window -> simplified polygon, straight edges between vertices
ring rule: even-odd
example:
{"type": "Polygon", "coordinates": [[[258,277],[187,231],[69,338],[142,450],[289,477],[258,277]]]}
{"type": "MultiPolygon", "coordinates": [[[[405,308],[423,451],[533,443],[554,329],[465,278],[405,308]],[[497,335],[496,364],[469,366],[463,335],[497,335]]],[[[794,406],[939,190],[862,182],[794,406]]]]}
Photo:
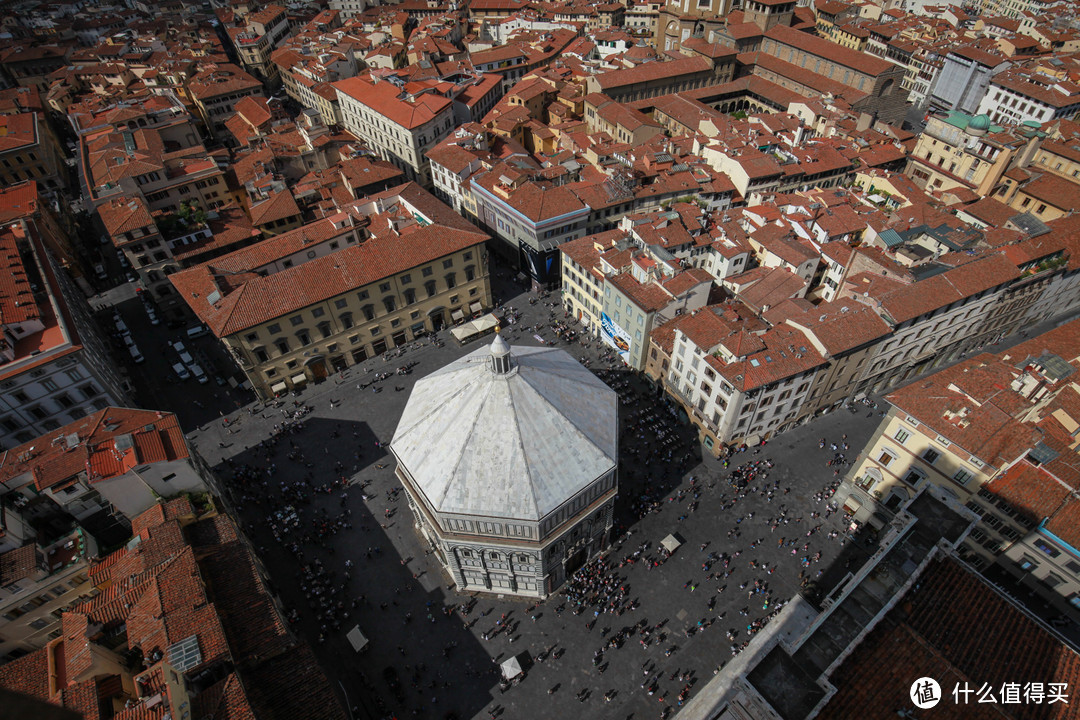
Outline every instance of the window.
{"type": "Polygon", "coordinates": [[[368,291],[362,291],[357,294],[358,299],[362,301],[368,299],[369,295],[368,291]]]}
{"type": "Polygon", "coordinates": [[[387,313],[393,313],[396,309],[396,302],[394,296],[388,296],[383,298],[383,302],[387,313]]]}
{"type": "Polygon", "coordinates": [[[894,439],[902,444],[910,437],[910,433],[903,429],[898,429],[894,435],[894,439]]]}
{"type": "Polygon", "coordinates": [[[254,342],[258,340],[258,332],[252,332],[245,335],[245,340],[249,342],[254,342]]]}
{"type": "Polygon", "coordinates": [[[390,282],[381,283],[379,287],[380,292],[385,293],[390,291],[391,287],[390,282]]]}
{"type": "Polygon", "coordinates": [[[286,339],[282,338],[275,341],[275,345],[280,355],[281,354],[285,354],[289,352],[289,345],[286,339]]]}
{"type": "Polygon", "coordinates": [[[437,292],[436,287],[435,281],[429,281],[425,283],[425,290],[428,298],[435,296],[437,292]]]}
{"type": "Polygon", "coordinates": [[[295,327],[301,325],[303,321],[302,315],[297,315],[289,319],[290,324],[295,327]]]}
{"type": "Polygon", "coordinates": [[[884,450],[878,455],[877,463],[884,467],[888,467],[897,457],[888,450],[884,450]]]}
{"type": "Polygon", "coordinates": [[[953,475],[953,480],[957,482],[962,485],[966,485],[973,477],[973,474],[965,469],[960,469],[953,475]]]}
{"type": "Polygon", "coordinates": [[[399,280],[401,284],[409,284],[411,281],[411,275],[409,274],[405,274],[401,276],[399,280]]]}
{"type": "Polygon", "coordinates": [[[920,482],[925,479],[925,474],[920,471],[920,470],[912,468],[908,472],[903,479],[907,484],[914,486],[918,486],[920,482]]]}
{"type": "Polygon", "coordinates": [[[312,314],[314,318],[322,317],[325,313],[324,309],[320,307],[313,308],[312,314]]]}
{"type": "Polygon", "coordinates": [[[375,315],[375,311],[374,306],[369,304],[362,307],[361,310],[364,315],[366,320],[370,320],[374,319],[375,315]]]}
{"type": "Polygon", "coordinates": [[[453,265],[453,260],[454,259],[451,258],[444,260],[442,265],[444,270],[445,269],[449,269],[454,266],[453,265]]]}
{"type": "Polygon", "coordinates": [[[345,308],[348,304],[347,299],[341,298],[335,301],[335,308],[340,310],[345,308]]]}
{"type": "Polygon", "coordinates": [[[422,276],[425,277],[429,277],[433,274],[433,270],[430,266],[422,269],[422,276]]]}
{"type": "Polygon", "coordinates": [[[1061,553],[1057,548],[1040,539],[1036,539],[1033,544],[1034,546],[1045,554],[1052,558],[1058,557],[1061,553]]]}
{"type": "Polygon", "coordinates": [[[930,464],[934,464],[939,457],[941,453],[931,448],[926,450],[923,454],[923,458],[926,462],[930,464]]]}
{"type": "Polygon", "coordinates": [[[448,288],[452,288],[456,287],[456,280],[455,273],[448,273],[445,277],[445,281],[448,288]]]}
{"type": "Polygon", "coordinates": [[[267,327],[269,334],[276,334],[281,332],[281,325],[276,323],[271,325],[267,327]]]}

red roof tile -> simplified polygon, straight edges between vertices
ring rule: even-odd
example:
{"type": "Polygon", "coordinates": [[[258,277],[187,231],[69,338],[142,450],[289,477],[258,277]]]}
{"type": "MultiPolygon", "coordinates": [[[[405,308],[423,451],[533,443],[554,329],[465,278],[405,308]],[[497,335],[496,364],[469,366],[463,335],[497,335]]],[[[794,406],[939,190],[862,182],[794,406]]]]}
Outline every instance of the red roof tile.
{"type": "Polygon", "coordinates": [[[829,679],[838,689],[820,714],[833,720],[890,720],[896,718],[896,708],[910,706],[909,690],[916,679],[927,675],[938,680],[946,696],[930,714],[948,720],[975,720],[1004,718],[1061,720],[1080,717],[1080,707],[1076,703],[992,705],[968,704],[956,704],[950,694],[955,684],[967,682],[976,692],[986,682],[997,697],[1004,683],[1066,683],[1071,690],[1080,680],[1080,659],[1074,651],[1037,624],[954,559],[933,560],[912,589],[861,642],[829,679]]]}
{"type": "Polygon", "coordinates": [[[198,317],[219,337],[224,337],[393,275],[485,241],[487,237],[412,183],[388,191],[376,197],[406,197],[435,223],[411,229],[406,235],[384,233],[375,235],[362,244],[349,247],[264,277],[248,271],[257,267],[258,246],[236,252],[205,264],[171,275],[170,279],[198,317]],[[205,299],[216,292],[222,298],[212,305],[205,299]]]}
{"type": "Polygon", "coordinates": [[[370,108],[377,114],[407,129],[417,128],[431,121],[451,106],[453,101],[434,92],[424,92],[409,99],[402,89],[388,81],[373,82],[369,74],[343,80],[333,83],[339,94],[343,94],[370,108]]]}

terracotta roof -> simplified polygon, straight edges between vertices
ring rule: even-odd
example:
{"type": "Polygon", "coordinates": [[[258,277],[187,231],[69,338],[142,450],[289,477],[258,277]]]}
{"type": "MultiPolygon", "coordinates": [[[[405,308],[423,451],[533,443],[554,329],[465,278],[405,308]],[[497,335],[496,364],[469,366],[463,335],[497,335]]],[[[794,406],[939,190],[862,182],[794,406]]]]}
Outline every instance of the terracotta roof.
{"type": "Polygon", "coordinates": [[[216,65],[194,76],[188,83],[188,92],[195,98],[205,103],[212,98],[240,91],[261,88],[261,83],[251,75],[235,65],[226,63],[216,65]]]}
{"type": "Polygon", "coordinates": [[[635,67],[610,71],[596,76],[597,81],[601,88],[605,90],[657,80],[704,72],[712,70],[713,65],[711,61],[701,57],[687,57],[665,62],[651,62],[643,63],[635,67]]]}
{"type": "Polygon", "coordinates": [[[260,100],[253,96],[245,96],[236,102],[234,109],[238,115],[242,116],[245,121],[255,128],[260,128],[269,123],[272,118],[272,114],[267,107],[265,99],[260,100]]]}
{"type": "Polygon", "coordinates": [[[394,123],[407,129],[418,128],[434,119],[452,105],[452,101],[434,92],[424,92],[415,96],[410,100],[406,97],[404,91],[388,81],[373,82],[368,75],[344,79],[332,84],[340,94],[344,94],[394,123]]]}
{"type": "Polygon", "coordinates": [[[774,307],[765,314],[765,318],[771,322],[784,322],[802,329],[819,341],[827,353],[834,356],[865,345],[889,334],[892,329],[873,309],[859,303],[848,301],[823,302],[816,306],[797,300],[790,300],[774,307]]]}
{"type": "MultiPolygon", "coordinates": [[[[1068,83],[1071,87],[1069,92],[1060,92],[1056,90],[1031,81],[1019,70],[1007,70],[991,78],[991,84],[1004,88],[1054,108],[1062,108],[1080,102],[1080,93],[1075,85],[1068,83]]],[[[1060,87],[1063,83],[1057,83],[1060,87]]]]}
{"type": "Polygon", "coordinates": [[[1014,378],[1013,368],[988,354],[982,354],[903,387],[888,395],[887,400],[961,449],[994,467],[999,467],[1024,455],[1042,437],[1036,429],[1019,421],[1016,417],[1031,406],[1024,398],[1007,390],[1014,378]]]}
{"type": "Polygon", "coordinates": [[[20,183],[0,188],[0,223],[7,223],[18,218],[30,216],[37,211],[38,189],[35,181],[25,181],[20,183]]]}
{"type": "Polygon", "coordinates": [[[10,483],[13,479],[24,475],[31,478],[37,491],[69,480],[80,473],[89,474],[91,482],[122,474],[135,465],[175,460],[188,457],[188,451],[181,428],[175,415],[145,410],[109,407],[61,427],[29,442],[6,451],[0,457],[0,481],[10,483]],[[130,436],[130,443],[125,440],[122,449],[117,449],[116,437],[130,436]]]}
{"type": "Polygon", "coordinates": [[[884,720],[896,717],[896,708],[911,706],[909,691],[916,680],[926,675],[936,679],[946,697],[930,714],[943,720],[977,720],[995,718],[1044,718],[1056,720],[1080,717],[1080,710],[1073,702],[1048,705],[1020,704],[977,704],[978,690],[986,683],[997,698],[1004,683],[1017,683],[1021,688],[1028,683],[1065,683],[1070,690],[1080,682],[1080,656],[952,558],[933,559],[911,590],[858,645],[829,678],[837,691],[821,711],[821,716],[837,720],[884,720]],[[969,704],[956,704],[951,697],[952,687],[966,682],[975,691],[969,704]]]}
{"type": "Polygon", "coordinates": [[[1029,195],[1038,200],[1063,210],[1074,210],[1080,207],[1080,185],[1051,173],[1041,173],[1019,187],[1020,193],[1029,195]]]}
{"type": "Polygon", "coordinates": [[[661,286],[655,283],[640,283],[629,273],[622,272],[608,276],[607,282],[614,287],[645,313],[655,312],[664,308],[674,300],[673,296],[661,286]]]}
{"type": "Polygon", "coordinates": [[[961,210],[991,227],[1003,227],[1007,221],[1016,215],[1017,211],[992,197],[985,197],[969,205],[964,206],[961,210]]]}
{"type": "Polygon", "coordinates": [[[36,545],[30,544],[0,554],[0,589],[34,574],[38,569],[36,545]]]}
{"type": "Polygon", "coordinates": [[[0,687],[28,695],[39,700],[46,701],[50,700],[49,685],[49,667],[48,648],[42,648],[17,659],[12,660],[0,666],[0,687]]]}
{"type": "Polygon", "coordinates": [[[811,34],[798,31],[783,25],[776,25],[765,33],[765,37],[855,70],[876,77],[888,71],[901,68],[899,66],[869,54],[851,49],[811,34]]]}
{"type": "Polygon", "coordinates": [[[737,358],[742,357],[746,359],[725,363],[716,355],[710,355],[705,359],[738,390],[744,392],[804,373],[825,364],[826,360],[818,352],[803,332],[789,325],[780,325],[754,335],[744,331],[725,339],[723,343],[737,358]]]}
{"type": "Polygon", "coordinates": [[[97,209],[100,218],[113,242],[118,245],[125,243],[124,233],[147,227],[156,232],[156,227],[144,199],[140,196],[135,196],[128,198],[114,198],[100,205],[97,209]]]}
{"type": "Polygon", "coordinates": [[[196,314],[219,337],[224,337],[423,264],[485,241],[487,237],[443,206],[435,209],[422,195],[441,205],[412,182],[375,197],[406,196],[435,222],[422,227],[414,224],[405,235],[389,234],[375,235],[366,241],[264,277],[249,271],[258,266],[258,245],[169,276],[171,281],[196,314]],[[205,299],[215,293],[221,298],[212,305],[205,299]],[[446,220],[447,213],[457,219],[446,220]]]}
{"type": "Polygon", "coordinates": [[[38,142],[37,131],[37,118],[35,113],[23,113],[15,115],[0,115],[0,153],[22,150],[38,142]]]}
{"type": "Polygon", "coordinates": [[[866,272],[847,278],[843,295],[864,294],[874,299],[895,323],[901,323],[1019,277],[1019,272],[1015,265],[1003,255],[995,253],[977,259],[915,283],[906,284],[884,277],[872,277],[866,272]]]}
{"type": "Polygon", "coordinates": [[[779,304],[788,299],[802,294],[807,285],[806,281],[783,265],[772,268],[758,267],[728,278],[724,281],[738,288],[738,299],[757,312],[779,304]]]}
{"type": "Polygon", "coordinates": [[[279,220],[299,216],[301,212],[290,190],[286,189],[280,192],[270,192],[267,198],[251,205],[249,209],[251,219],[253,226],[265,225],[279,220]]]}
{"type": "Polygon", "coordinates": [[[14,325],[42,319],[41,309],[34,296],[32,286],[19,249],[20,241],[25,239],[25,232],[22,226],[10,226],[0,230],[0,318],[4,325],[14,325]]]}
{"type": "Polygon", "coordinates": [[[1052,476],[1043,469],[1024,460],[1014,465],[984,486],[991,493],[1002,498],[1032,521],[1037,523],[1055,513],[1072,492],[1071,488],[1052,476]]]}

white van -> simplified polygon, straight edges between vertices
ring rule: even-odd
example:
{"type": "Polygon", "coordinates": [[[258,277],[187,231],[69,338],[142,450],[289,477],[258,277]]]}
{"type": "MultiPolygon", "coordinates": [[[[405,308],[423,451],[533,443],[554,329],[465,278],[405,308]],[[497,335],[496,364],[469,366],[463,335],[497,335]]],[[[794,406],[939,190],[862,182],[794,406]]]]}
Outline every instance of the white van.
{"type": "Polygon", "coordinates": [[[208,329],[205,326],[200,324],[190,328],[186,332],[186,334],[189,339],[193,338],[197,338],[205,335],[209,333],[208,329]]]}
{"type": "Polygon", "coordinates": [[[190,379],[191,375],[186,367],[181,363],[176,363],[172,365],[173,372],[182,380],[190,379]]]}

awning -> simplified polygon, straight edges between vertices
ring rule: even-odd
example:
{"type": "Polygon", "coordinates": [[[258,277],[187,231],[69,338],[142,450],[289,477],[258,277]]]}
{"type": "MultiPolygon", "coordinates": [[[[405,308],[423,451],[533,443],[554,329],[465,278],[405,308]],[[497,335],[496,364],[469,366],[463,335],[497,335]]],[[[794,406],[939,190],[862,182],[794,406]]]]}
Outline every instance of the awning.
{"type": "Polygon", "coordinates": [[[470,312],[475,313],[481,312],[483,308],[482,303],[477,301],[470,304],[470,312]]]}
{"type": "Polygon", "coordinates": [[[303,383],[307,381],[307,377],[304,373],[300,373],[294,376],[290,379],[294,385],[298,383],[303,383]]]}
{"type": "Polygon", "coordinates": [[[506,680],[510,680],[522,674],[522,669],[519,661],[516,656],[512,656],[501,664],[501,671],[503,676],[506,680]]]}
{"type": "Polygon", "coordinates": [[[463,344],[480,335],[485,334],[494,330],[499,326],[500,320],[496,315],[490,313],[451,329],[451,333],[458,342],[463,344]]]}
{"type": "Polygon", "coordinates": [[[271,391],[276,394],[284,392],[287,390],[287,386],[285,382],[279,382],[271,386],[271,391]]]}
{"type": "Polygon", "coordinates": [[[673,553],[682,544],[679,539],[672,534],[670,534],[661,541],[662,546],[670,553],[673,553]]]}
{"type": "Polygon", "coordinates": [[[746,437],[743,443],[749,447],[753,447],[758,445],[761,441],[761,436],[757,434],[753,434],[746,437]]]}
{"type": "Polygon", "coordinates": [[[360,652],[366,648],[368,641],[362,633],[358,625],[357,625],[347,633],[347,639],[355,652],[360,652]]]}
{"type": "Polygon", "coordinates": [[[857,499],[853,497],[850,497],[845,500],[844,507],[845,511],[853,514],[858,511],[861,507],[861,502],[857,499]]]}
{"type": "Polygon", "coordinates": [[[463,311],[459,310],[455,310],[451,312],[451,316],[454,321],[458,321],[463,320],[464,316],[463,311]]]}

